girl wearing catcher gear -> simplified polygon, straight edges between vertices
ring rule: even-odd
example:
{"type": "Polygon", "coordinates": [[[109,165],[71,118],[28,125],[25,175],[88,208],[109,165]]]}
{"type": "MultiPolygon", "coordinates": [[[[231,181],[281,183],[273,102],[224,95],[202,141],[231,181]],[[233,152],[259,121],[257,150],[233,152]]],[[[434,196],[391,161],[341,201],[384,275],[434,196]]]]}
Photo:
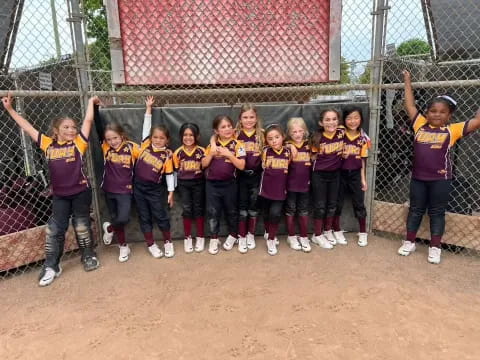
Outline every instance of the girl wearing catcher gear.
{"type": "Polygon", "coordinates": [[[76,121],[68,117],[58,118],[52,122],[52,137],[48,136],[38,131],[24,118],[13,109],[11,95],[1,99],[4,107],[17,124],[35,141],[44,152],[47,159],[53,193],[52,210],[52,215],[48,223],[45,250],[46,259],[40,274],[39,285],[46,286],[52,283],[62,272],[60,261],[64,249],[65,237],[71,215],[77,241],[81,254],[81,258],[85,271],[96,270],[100,264],[94,249],[90,220],[90,208],[92,197],[91,189],[87,178],[83,171],[83,158],[86,152],[88,144],[88,139],[94,118],[94,105],[101,103],[97,96],[89,99],[88,105],[83,123],[79,131],[76,121]]]}
{"type": "Polygon", "coordinates": [[[461,123],[449,124],[457,104],[451,97],[444,95],[433,98],[427,106],[427,112],[423,116],[417,109],[412,88],[410,72],[403,71],[405,87],[405,109],[411,121],[415,135],[414,142],[414,157],[410,190],[410,206],[406,224],[407,230],[406,238],[398,251],[399,255],[407,256],[416,250],[415,241],[417,232],[420,226],[423,215],[428,211],[430,222],[431,238],[427,261],[437,265],[441,260],[441,240],[445,227],[445,210],[448,204],[452,181],[452,167],[451,150],[457,141],[463,137],[480,128],[480,109],[473,119],[461,123]]]}

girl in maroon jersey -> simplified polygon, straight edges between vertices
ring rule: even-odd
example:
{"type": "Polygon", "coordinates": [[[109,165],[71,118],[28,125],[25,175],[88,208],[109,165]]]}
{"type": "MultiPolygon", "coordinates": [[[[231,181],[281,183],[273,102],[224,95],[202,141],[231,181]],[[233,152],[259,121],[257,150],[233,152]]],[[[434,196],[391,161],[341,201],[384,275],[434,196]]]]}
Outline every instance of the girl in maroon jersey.
{"type": "MultiPolygon", "coordinates": [[[[119,124],[110,123],[105,126],[98,119],[95,123],[99,138],[102,142],[102,149],[104,157],[104,169],[103,178],[101,186],[105,193],[106,202],[111,218],[111,222],[104,222],[102,227],[104,231],[103,240],[106,245],[110,244],[115,233],[119,246],[119,261],[124,262],[128,260],[131,252],[130,248],[126,242],[125,235],[125,226],[129,221],[132,200],[133,188],[133,172],[135,163],[140,153],[140,148],[137,144],[129,140],[124,130],[119,124]]],[[[142,134],[142,139],[146,138],[150,132],[151,122],[151,114],[146,114],[142,134]]],[[[147,97],[146,102],[147,108],[152,106],[154,101],[153,97],[147,97]]]]}
{"type": "Polygon", "coordinates": [[[368,235],[366,231],[366,209],[364,203],[364,193],[367,189],[366,176],[366,159],[368,156],[369,139],[361,128],[363,121],[362,108],[354,107],[346,107],[343,112],[343,117],[345,124],[345,130],[343,160],[340,177],[340,184],[336,211],[333,223],[333,231],[338,244],[346,245],[347,242],[340,227],[340,218],[345,197],[345,192],[350,191],[352,198],[352,203],[355,216],[358,220],[359,224],[358,245],[362,247],[368,245],[368,235]]]}
{"type": "Polygon", "coordinates": [[[83,171],[83,157],[86,152],[88,144],[88,139],[94,118],[94,106],[100,103],[98,98],[94,97],[89,100],[84,120],[79,132],[76,120],[66,117],[57,119],[52,122],[53,137],[49,137],[35,129],[31,124],[13,109],[11,97],[9,93],[6,97],[2,98],[3,105],[13,119],[40,147],[47,157],[53,193],[52,214],[46,230],[45,261],[40,273],[39,286],[46,286],[52,283],[62,272],[60,261],[64,248],[65,236],[71,215],[77,241],[81,254],[81,258],[85,271],[96,270],[100,265],[94,250],[90,220],[90,208],[92,197],[91,189],[88,180],[83,171]]]}
{"type": "Polygon", "coordinates": [[[431,240],[427,259],[429,263],[438,264],[441,260],[441,240],[445,227],[445,211],[448,203],[451,190],[452,174],[452,167],[451,150],[455,143],[461,138],[480,128],[480,109],[476,114],[475,118],[465,122],[449,124],[457,103],[449,96],[436,96],[428,105],[425,117],[419,113],[416,106],[409,72],[405,70],[403,73],[405,86],[405,109],[411,121],[415,133],[414,146],[414,157],[410,190],[410,206],[407,221],[407,233],[402,245],[398,250],[399,255],[407,256],[416,250],[416,235],[424,214],[428,210],[430,221],[431,240]]]}
{"type": "Polygon", "coordinates": [[[182,144],[173,154],[173,162],[178,180],[178,188],[182,202],[182,212],[184,231],[185,236],[184,243],[184,249],[187,254],[193,252],[193,240],[191,234],[192,221],[195,220],[197,233],[195,248],[196,253],[204,250],[204,220],[205,198],[205,182],[201,164],[202,160],[205,156],[205,149],[198,145],[200,135],[199,128],[196,124],[190,123],[185,123],[180,127],[179,134],[182,144]]]}
{"type": "Polygon", "coordinates": [[[282,213],[283,205],[287,195],[287,181],[289,165],[291,160],[291,150],[286,146],[284,146],[285,134],[281,126],[277,124],[270,124],[265,131],[265,137],[267,145],[262,152],[262,166],[263,170],[260,185],[259,197],[262,204],[262,211],[264,219],[265,231],[266,235],[267,251],[269,255],[277,255],[277,249],[276,236],[282,213]]]}
{"type": "Polygon", "coordinates": [[[168,147],[168,143],[170,138],[168,129],[162,125],[151,126],[152,108],[154,101],[153,97],[148,97],[146,103],[146,112],[143,125],[144,129],[150,129],[149,136],[144,139],[140,148],[138,159],[135,164],[134,187],[133,193],[139,218],[140,226],[150,253],[155,258],[163,257],[163,253],[154,240],[153,235],[153,222],[157,224],[163,235],[165,256],[168,258],[174,257],[174,248],[171,240],[170,223],[168,208],[173,206],[174,179],[173,170],[172,152],[168,147]]]}
{"type": "Polygon", "coordinates": [[[241,253],[245,253],[250,249],[255,249],[255,231],[258,211],[257,204],[257,199],[260,181],[261,170],[261,150],[263,146],[264,137],[262,127],[261,120],[258,116],[256,108],[250,104],[245,104],[241,106],[237,127],[237,139],[244,142],[246,154],[245,169],[239,173],[238,182],[238,188],[239,195],[238,204],[239,208],[238,249],[241,253]]]}
{"type": "Polygon", "coordinates": [[[314,234],[311,241],[323,248],[331,249],[337,242],[332,230],[333,220],[337,204],[337,200],[344,142],[345,131],[343,127],[339,127],[341,118],[339,112],[335,109],[327,109],[320,114],[319,128],[312,138],[312,151],[314,160],[312,168],[312,176],[311,185],[314,204],[313,214],[314,222],[314,234]]]}
{"type": "Polygon", "coordinates": [[[287,242],[292,249],[307,252],[311,251],[310,242],[307,235],[308,220],[309,195],[311,168],[311,154],[310,145],[307,141],[309,134],[304,118],[296,117],[290,119],[287,124],[287,132],[290,144],[296,147],[297,153],[292,155],[292,160],[290,164],[288,172],[287,191],[288,191],[286,200],[285,209],[287,228],[288,233],[287,242]],[[295,233],[295,219],[296,215],[298,220],[300,233],[299,238],[295,233]]]}
{"type": "Polygon", "coordinates": [[[235,134],[233,121],[228,116],[220,115],[213,120],[213,129],[216,136],[212,136],[211,141],[205,152],[205,156],[202,160],[202,166],[206,171],[206,192],[207,212],[208,222],[211,234],[208,252],[213,255],[217,254],[219,250],[219,241],[218,237],[222,210],[224,210],[227,222],[229,234],[223,245],[225,250],[231,250],[237,239],[238,217],[237,196],[238,198],[236,175],[236,170],[243,170],[245,166],[245,159],[246,155],[243,143],[235,138],[235,134]]]}

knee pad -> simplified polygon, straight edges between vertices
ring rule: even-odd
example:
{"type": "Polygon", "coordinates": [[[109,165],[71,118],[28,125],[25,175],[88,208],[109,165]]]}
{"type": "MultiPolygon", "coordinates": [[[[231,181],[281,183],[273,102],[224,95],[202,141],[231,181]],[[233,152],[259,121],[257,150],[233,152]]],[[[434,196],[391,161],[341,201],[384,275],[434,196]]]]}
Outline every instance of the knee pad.
{"type": "Polygon", "coordinates": [[[258,211],[256,210],[248,210],[248,216],[251,218],[257,217],[258,215],[258,211]]]}
{"type": "Polygon", "coordinates": [[[93,246],[92,245],[92,243],[88,226],[82,223],[78,223],[74,225],[74,228],[76,235],[79,247],[81,248],[85,248],[93,246]]]}
{"type": "Polygon", "coordinates": [[[247,210],[241,210],[238,212],[239,220],[240,221],[246,221],[249,213],[248,212],[247,210]]]}
{"type": "Polygon", "coordinates": [[[291,216],[291,217],[295,216],[295,211],[291,211],[293,210],[290,208],[286,208],[285,211],[285,215],[287,216],[291,216]]]}
{"type": "Polygon", "coordinates": [[[309,214],[308,210],[300,210],[302,211],[298,211],[298,216],[308,216],[309,214]]]}

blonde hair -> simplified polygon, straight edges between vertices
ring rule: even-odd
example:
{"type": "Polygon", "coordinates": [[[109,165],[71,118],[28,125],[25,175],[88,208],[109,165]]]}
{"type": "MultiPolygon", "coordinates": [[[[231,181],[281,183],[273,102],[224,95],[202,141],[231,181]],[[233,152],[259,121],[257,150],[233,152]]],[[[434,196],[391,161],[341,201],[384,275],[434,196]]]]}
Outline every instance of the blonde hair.
{"type": "Polygon", "coordinates": [[[288,120],[287,125],[287,133],[288,139],[291,139],[291,133],[290,133],[293,126],[296,125],[300,126],[304,131],[304,140],[308,139],[309,135],[309,132],[306,124],[303,118],[301,117],[293,117],[288,120]]]}
{"type": "Polygon", "coordinates": [[[241,106],[237,124],[236,129],[237,136],[243,128],[241,122],[241,118],[242,114],[250,110],[254,112],[256,116],[256,126],[255,124],[256,141],[259,148],[260,149],[264,148],[263,147],[264,141],[264,135],[262,127],[262,121],[258,114],[256,107],[252,104],[247,103],[241,106]]]}

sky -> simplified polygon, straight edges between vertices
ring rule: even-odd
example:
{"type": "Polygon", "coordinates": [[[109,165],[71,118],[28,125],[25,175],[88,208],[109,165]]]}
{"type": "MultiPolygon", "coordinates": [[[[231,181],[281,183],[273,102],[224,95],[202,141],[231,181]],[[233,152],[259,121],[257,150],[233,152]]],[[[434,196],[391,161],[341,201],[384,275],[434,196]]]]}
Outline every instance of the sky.
{"type": "MultiPolygon", "coordinates": [[[[24,9],[12,59],[11,67],[28,67],[36,65],[55,56],[56,50],[52,19],[52,14],[49,0],[25,0],[24,9]]],[[[342,56],[349,61],[361,61],[354,70],[358,75],[363,71],[363,67],[370,58],[371,48],[372,14],[372,0],[343,0],[342,19],[342,56]]],[[[397,47],[401,42],[413,38],[420,38],[426,40],[426,35],[420,0],[390,0],[389,4],[390,8],[388,15],[386,44],[395,43],[397,47]]],[[[69,24],[66,20],[68,16],[66,0],[55,0],[55,6],[57,14],[61,55],[72,53],[72,44],[70,33],[69,24]]]]}

